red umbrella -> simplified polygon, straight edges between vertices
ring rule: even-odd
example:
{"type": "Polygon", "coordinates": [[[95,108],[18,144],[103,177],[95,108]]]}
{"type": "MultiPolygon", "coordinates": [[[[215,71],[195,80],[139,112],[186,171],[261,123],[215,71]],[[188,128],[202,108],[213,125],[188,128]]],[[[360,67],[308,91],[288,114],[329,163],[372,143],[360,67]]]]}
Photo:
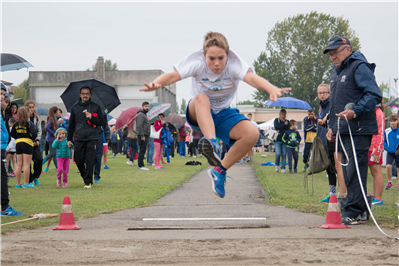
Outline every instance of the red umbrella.
{"type": "Polygon", "coordinates": [[[115,127],[117,129],[119,129],[126,125],[131,123],[137,114],[137,111],[141,108],[139,107],[131,107],[127,109],[120,114],[116,122],[115,127]]]}

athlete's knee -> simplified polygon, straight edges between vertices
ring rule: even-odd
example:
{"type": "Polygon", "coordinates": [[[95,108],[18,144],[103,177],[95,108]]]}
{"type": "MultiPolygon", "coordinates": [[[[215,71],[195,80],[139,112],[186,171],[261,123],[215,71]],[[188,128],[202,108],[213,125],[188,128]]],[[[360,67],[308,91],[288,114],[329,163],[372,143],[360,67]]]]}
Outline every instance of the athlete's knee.
{"type": "Polygon", "coordinates": [[[199,104],[202,105],[206,104],[210,104],[209,98],[206,94],[202,93],[199,93],[196,97],[195,95],[194,101],[199,104]]]}

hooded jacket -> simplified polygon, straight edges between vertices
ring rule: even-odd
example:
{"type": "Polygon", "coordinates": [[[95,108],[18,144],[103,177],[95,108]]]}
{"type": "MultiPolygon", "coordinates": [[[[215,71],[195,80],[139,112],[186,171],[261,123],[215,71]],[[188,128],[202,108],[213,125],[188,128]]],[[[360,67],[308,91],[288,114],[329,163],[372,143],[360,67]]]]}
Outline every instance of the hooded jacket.
{"type": "Polygon", "coordinates": [[[74,141],[98,141],[98,137],[99,131],[98,127],[102,126],[103,121],[103,117],[100,106],[93,102],[89,99],[90,100],[84,103],[80,101],[71,108],[71,112],[69,125],[68,130],[68,141],[72,141],[74,133],[75,135],[74,141]],[[85,110],[91,113],[97,113],[97,117],[93,116],[88,120],[83,112],[85,110]],[[89,121],[96,126],[95,128],[86,122],[89,121]]]}
{"type": "MultiPolygon", "coordinates": [[[[329,122],[329,128],[331,128],[334,135],[338,132],[338,119],[337,114],[345,110],[345,106],[349,103],[355,104],[352,109],[357,116],[349,121],[349,125],[353,135],[371,135],[378,134],[378,130],[375,111],[375,106],[381,102],[382,98],[381,92],[375,80],[374,71],[376,64],[368,62],[364,55],[356,51],[346,58],[341,64],[340,68],[332,66],[334,70],[331,77],[330,85],[331,91],[330,106],[331,114],[329,122]]],[[[349,134],[347,123],[344,119],[340,119],[340,134],[349,134]]]]}
{"type": "Polygon", "coordinates": [[[1,116],[0,120],[1,128],[1,150],[3,150],[5,151],[9,142],[9,130],[8,125],[4,124],[6,123],[5,120],[3,112],[4,112],[2,108],[1,109],[1,116]]]}
{"type": "Polygon", "coordinates": [[[298,150],[298,148],[301,141],[301,137],[299,133],[294,129],[287,129],[283,135],[283,136],[282,140],[286,143],[286,147],[296,149],[297,152],[298,150]]]}
{"type": "Polygon", "coordinates": [[[52,148],[57,149],[57,150],[56,154],[57,158],[70,158],[71,156],[70,148],[67,145],[67,141],[68,143],[67,136],[63,141],[57,140],[57,135],[62,129],[67,135],[67,132],[65,128],[61,127],[60,128],[56,130],[55,135],[56,137],[52,144],[52,148]]]}
{"type": "Polygon", "coordinates": [[[308,116],[303,119],[304,133],[304,137],[305,143],[312,143],[314,138],[316,137],[317,125],[317,120],[314,116],[312,120],[308,116]]]}
{"type": "Polygon", "coordinates": [[[137,112],[136,121],[136,127],[137,133],[141,136],[145,136],[149,137],[151,133],[151,131],[150,124],[145,111],[141,109],[140,108],[137,112]]]}

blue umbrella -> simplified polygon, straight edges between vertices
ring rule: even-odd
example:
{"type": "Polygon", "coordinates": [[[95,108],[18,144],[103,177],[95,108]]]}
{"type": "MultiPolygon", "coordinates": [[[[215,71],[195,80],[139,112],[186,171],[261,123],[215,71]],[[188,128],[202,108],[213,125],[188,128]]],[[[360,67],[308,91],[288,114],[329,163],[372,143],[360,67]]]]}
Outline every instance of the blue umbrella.
{"type": "Polygon", "coordinates": [[[107,115],[107,120],[108,122],[114,117],[108,114],[107,115]]]}
{"type": "Polygon", "coordinates": [[[26,68],[33,67],[30,63],[23,58],[15,54],[1,53],[1,72],[14,70],[18,70],[22,68],[26,68]]]}
{"type": "Polygon", "coordinates": [[[36,111],[39,116],[47,116],[48,114],[48,109],[44,108],[37,107],[39,108],[35,108],[36,111]]]}
{"type": "Polygon", "coordinates": [[[288,108],[307,109],[312,109],[312,107],[305,101],[300,100],[295,98],[289,97],[281,97],[275,102],[268,100],[265,104],[265,106],[276,106],[288,108]]]}

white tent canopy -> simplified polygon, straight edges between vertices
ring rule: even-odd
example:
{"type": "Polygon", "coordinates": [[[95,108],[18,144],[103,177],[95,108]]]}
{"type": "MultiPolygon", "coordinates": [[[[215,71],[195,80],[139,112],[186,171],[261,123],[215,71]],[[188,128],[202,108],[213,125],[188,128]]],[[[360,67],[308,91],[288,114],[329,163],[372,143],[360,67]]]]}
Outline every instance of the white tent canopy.
{"type": "Polygon", "coordinates": [[[258,125],[259,128],[263,130],[268,130],[271,128],[269,127],[274,127],[274,120],[277,118],[274,118],[264,123],[258,125]]]}

